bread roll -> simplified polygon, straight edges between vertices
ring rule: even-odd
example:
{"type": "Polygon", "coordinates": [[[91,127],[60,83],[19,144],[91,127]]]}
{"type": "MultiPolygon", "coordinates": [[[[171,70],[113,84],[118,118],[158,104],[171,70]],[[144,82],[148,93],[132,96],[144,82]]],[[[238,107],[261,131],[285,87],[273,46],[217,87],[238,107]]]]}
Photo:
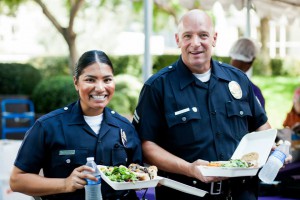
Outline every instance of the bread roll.
{"type": "Polygon", "coordinates": [[[258,165],[259,154],[256,152],[252,152],[248,153],[242,156],[241,160],[243,160],[247,162],[250,168],[251,167],[257,167],[258,165]]]}

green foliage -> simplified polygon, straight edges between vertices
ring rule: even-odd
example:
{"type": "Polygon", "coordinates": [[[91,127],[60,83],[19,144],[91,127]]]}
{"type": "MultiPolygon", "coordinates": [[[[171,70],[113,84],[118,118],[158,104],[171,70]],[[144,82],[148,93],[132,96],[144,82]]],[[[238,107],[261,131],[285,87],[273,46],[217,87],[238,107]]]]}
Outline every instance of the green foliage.
{"type": "Polygon", "coordinates": [[[283,61],[283,67],[282,65],[283,74],[285,74],[291,76],[299,76],[300,74],[300,61],[299,59],[291,58],[285,58],[283,61]]]}
{"type": "Polygon", "coordinates": [[[176,62],[179,57],[179,55],[162,55],[158,56],[154,56],[153,59],[153,73],[154,73],[158,72],[161,69],[172,64],[172,63],[176,62]]]}
{"type": "Polygon", "coordinates": [[[13,16],[16,11],[21,3],[27,1],[25,0],[0,0],[0,13],[6,14],[7,15],[11,15],[13,16]]]}
{"type": "Polygon", "coordinates": [[[39,71],[31,65],[29,64],[7,63],[0,63],[0,94],[20,94],[31,95],[33,87],[39,83],[41,79],[41,75],[39,71]]]}
{"type": "Polygon", "coordinates": [[[282,59],[271,59],[270,64],[271,64],[272,74],[273,75],[275,76],[282,75],[282,67],[283,63],[282,59]]]}
{"type": "Polygon", "coordinates": [[[213,59],[217,61],[220,61],[224,63],[230,64],[231,58],[229,57],[215,56],[213,56],[213,59]]]}
{"type": "Polygon", "coordinates": [[[129,74],[135,76],[140,76],[142,72],[142,56],[135,55],[132,55],[128,56],[110,56],[111,62],[113,63],[114,69],[114,73],[115,75],[124,74],[129,74]]]}
{"type": "Polygon", "coordinates": [[[68,57],[59,56],[61,57],[48,56],[50,57],[39,57],[31,59],[29,62],[30,63],[34,66],[41,71],[43,78],[48,78],[53,76],[64,75],[70,75],[70,73],[68,65],[68,57]]]}
{"type": "Polygon", "coordinates": [[[266,111],[269,118],[270,125],[274,128],[282,128],[282,125],[287,113],[289,112],[292,106],[292,98],[295,88],[300,86],[300,77],[283,76],[271,77],[259,76],[255,76],[251,78],[254,83],[260,88],[264,96],[266,104],[266,111]]]}
{"type": "Polygon", "coordinates": [[[39,113],[47,113],[51,111],[69,104],[70,103],[75,101],[78,99],[78,95],[74,87],[73,80],[71,76],[58,76],[54,77],[45,79],[38,84],[34,89],[32,96],[32,99],[35,105],[36,112],[39,113]]]}
{"type": "Polygon", "coordinates": [[[115,76],[116,87],[114,96],[108,106],[118,112],[122,114],[133,114],[133,113],[138,101],[139,93],[142,87],[142,83],[136,78],[134,76],[122,74],[122,75],[115,76]]]}

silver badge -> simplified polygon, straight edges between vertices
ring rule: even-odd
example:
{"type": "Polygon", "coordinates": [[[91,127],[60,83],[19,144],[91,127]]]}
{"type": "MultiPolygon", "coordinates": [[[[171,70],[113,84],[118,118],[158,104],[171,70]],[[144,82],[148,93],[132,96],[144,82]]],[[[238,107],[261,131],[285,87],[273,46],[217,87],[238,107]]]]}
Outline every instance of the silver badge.
{"type": "Polygon", "coordinates": [[[126,147],[127,143],[127,139],[126,134],[121,128],[120,133],[120,134],[123,146],[126,147]]]}
{"type": "Polygon", "coordinates": [[[240,85],[235,81],[231,81],[231,83],[230,81],[228,85],[229,89],[229,90],[234,98],[237,99],[241,99],[242,97],[242,91],[240,85]]]}

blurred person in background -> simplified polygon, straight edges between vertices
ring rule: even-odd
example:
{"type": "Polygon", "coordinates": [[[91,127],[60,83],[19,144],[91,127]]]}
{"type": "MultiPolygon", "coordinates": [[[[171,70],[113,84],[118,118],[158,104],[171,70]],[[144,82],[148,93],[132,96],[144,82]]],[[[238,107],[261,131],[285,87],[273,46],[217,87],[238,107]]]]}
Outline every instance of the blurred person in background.
{"type": "MultiPolygon", "coordinates": [[[[251,39],[247,38],[239,38],[234,44],[231,48],[229,55],[231,57],[231,61],[230,64],[246,73],[249,78],[251,78],[252,70],[251,68],[257,54],[257,47],[255,43],[251,39]]],[[[255,95],[258,99],[263,108],[265,108],[265,100],[261,91],[259,87],[257,86],[251,81],[252,87],[255,95]]]]}
{"type": "Polygon", "coordinates": [[[291,110],[288,112],[283,124],[283,125],[285,128],[289,128],[293,130],[294,132],[298,132],[300,135],[300,87],[299,87],[295,89],[293,99],[293,104],[291,110]]]}
{"type": "MultiPolygon", "coordinates": [[[[75,67],[75,74],[73,78],[75,88],[79,95],[79,100],[64,107],[51,112],[38,119],[33,126],[26,134],[17,156],[10,179],[10,185],[13,191],[20,192],[32,196],[39,196],[44,200],[85,200],[85,187],[87,178],[97,182],[97,178],[90,174],[84,173],[84,171],[92,171],[92,169],[85,165],[87,157],[94,157],[97,164],[109,166],[116,166],[123,165],[127,166],[132,163],[142,164],[142,158],[141,143],[135,130],[130,121],[120,115],[107,107],[114,94],[115,86],[113,70],[113,66],[109,58],[104,52],[98,50],[94,50],[83,53],[75,67]],[[41,168],[44,176],[39,175],[41,168]]],[[[134,190],[114,190],[103,180],[101,186],[103,200],[131,200],[138,199],[134,190]]]]}

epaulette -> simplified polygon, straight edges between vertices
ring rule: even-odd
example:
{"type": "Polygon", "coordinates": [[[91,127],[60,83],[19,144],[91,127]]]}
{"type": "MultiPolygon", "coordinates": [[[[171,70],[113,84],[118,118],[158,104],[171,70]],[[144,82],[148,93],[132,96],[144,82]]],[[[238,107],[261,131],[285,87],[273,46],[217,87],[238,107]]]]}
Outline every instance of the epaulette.
{"type": "Polygon", "coordinates": [[[170,72],[174,70],[175,70],[175,69],[174,65],[170,65],[170,66],[165,67],[160,70],[155,74],[154,74],[147,80],[145,84],[147,84],[151,85],[153,82],[154,81],[158,78],[165,74],[170,72]]]}
{"type": "Polygon", "coordinates": [[[65,106],[65,107],[57,109],[46,114],[40,117],[39,120],[45,120],[56,116],[64,113],[67,111],[69,111],[69,110],[68,106],[65,106]]]}
{"type": "Polygon", "coordinates": [[[110,109],[109,110],[109,111],[113,117],[114,117],[127,124],[131,124],[131,122],[126,118],[115,111],[110,109]]]}

